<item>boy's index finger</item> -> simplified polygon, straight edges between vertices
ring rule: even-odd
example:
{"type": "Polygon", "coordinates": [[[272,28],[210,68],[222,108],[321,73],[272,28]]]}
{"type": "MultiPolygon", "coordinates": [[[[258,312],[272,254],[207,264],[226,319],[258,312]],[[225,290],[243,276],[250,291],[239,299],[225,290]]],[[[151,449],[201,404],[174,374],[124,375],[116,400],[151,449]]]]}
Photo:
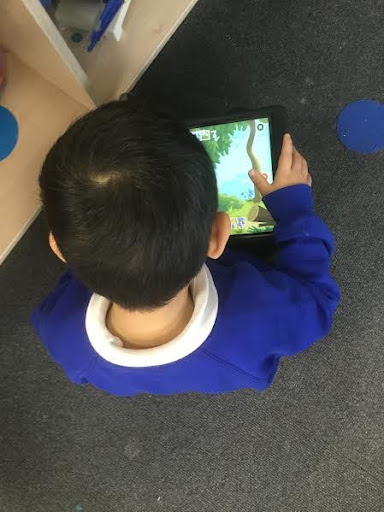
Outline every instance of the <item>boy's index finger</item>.
{"type": "Polygon", "coordinates": [[[303,163],[303,159],[301,155],[295,147],[293,147],[293,151],[292,168],[294,168],[301,171],[303,163]]]}
{"type": "Polygon", "coordinates": [[[286,133],[284,136],[283,141],[281,152],[278,164],[278,169],[286,170],[290,169],[292,165],[293,153],[293,143],[290,134],[286,133]]]}

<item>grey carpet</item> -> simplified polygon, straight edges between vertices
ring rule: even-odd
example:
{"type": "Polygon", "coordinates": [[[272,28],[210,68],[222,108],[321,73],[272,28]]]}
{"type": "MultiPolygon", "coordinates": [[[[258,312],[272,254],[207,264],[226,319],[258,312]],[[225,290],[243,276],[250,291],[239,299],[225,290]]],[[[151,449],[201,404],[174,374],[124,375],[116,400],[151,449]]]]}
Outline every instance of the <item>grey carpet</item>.
{"type": "Polygon", "coordinates": [[[61,269],[46,247],[46,229],[39,218],[0,270],[1,331],[0,512],[149,512],[156,511],[217,512],[380,512],[384,511],[383,384],[384,299],[383,240],[384,153],[364,158],[344,150],[336,139],[334,127],[337,114],[346,103],[359,97],[383,100],[384,38],[384,2],[379,0],[351,1],[202,0],[136,87],[135,94],[170,107],[184,117],[219,114],[239,106],[260,106],[277,103],[287,106],[298,147],[307,155],[314,178],[317,207],[334,231],[337,244],[334,272],[341,286],[343,296],[331,337],[299,356],[285,361],[272,388],[264,394],[244,391],[224,396],[141,397],[130,399],[112,397],[89,387],[78,388],[70,384],[41,348],[27,320],[33,305],[50,289],[61,269]]]}

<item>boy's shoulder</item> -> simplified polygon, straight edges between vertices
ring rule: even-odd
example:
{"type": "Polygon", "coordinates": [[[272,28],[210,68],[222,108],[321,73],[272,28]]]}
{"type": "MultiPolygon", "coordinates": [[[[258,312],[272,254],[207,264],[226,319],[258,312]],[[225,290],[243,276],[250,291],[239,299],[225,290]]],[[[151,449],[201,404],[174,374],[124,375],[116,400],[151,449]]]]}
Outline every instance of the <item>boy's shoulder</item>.
{"type": "Polygon", "coordinates": [[[72,380],[77,382],[78,369],[84,369],[94,358],[94,353],[89,343],[84,342],[87,338],[84,319],[92,292],[76,278],[72,271],[68,269],[61,276],[53,291],[41,302],[32,314],[32,323],[52,358],[63,366],[72,380]]]}
{"type": "MultiPolygon", "coordinates": [[[[212,275],[219,297],[219,304],[224,308],[230,308],[231,311],[242,311],[244,319],[248,314],[250,321],[255,317],[255,313],[259,311],[263,314],[275,311],[276,300],[278,300],[279,290],[278,283],[281,273],[271,266],[258,258],[249,254],[238,251],[227,250],[222,257],[218,261],[208,260],[207,265],[212,275]]],[[[228,317],[234,317],[230,313],[228,317]]]]}

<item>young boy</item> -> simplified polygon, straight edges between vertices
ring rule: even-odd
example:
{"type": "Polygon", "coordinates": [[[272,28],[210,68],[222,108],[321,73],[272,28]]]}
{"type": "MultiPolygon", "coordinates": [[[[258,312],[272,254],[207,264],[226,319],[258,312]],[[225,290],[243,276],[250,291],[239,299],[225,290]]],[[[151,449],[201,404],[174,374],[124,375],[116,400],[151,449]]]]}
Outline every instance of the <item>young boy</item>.
{"type": "Polygon", "coordinates": [[[333,246],[332,236],[322,220],[313,213],[311,181],[306,162],[294,147],[289,134],[285,136],[274,184],[270,184],[258,173],[251,171],[250,178],[258,188],[276,222],[274,236],[279,248],[279,264],[275,269],[252,258],[223,253],[230,234],[230,222],[226,213],[217,212],[217,186],[213,166],[201,143],[186,129],[167,119],[149,114],[127,102],[114,102],[101,107],[76,122],[56,143],[47,156],[40,177],[43,204],[49,223],[51,248],[68,266],[55,289],[34,312],[33,324],[51,356],[64,370],[71,381],[80,384],[89,383],[112,394],[130,396],[141,393],[168,394],[188,392],[221,393],[243,388],[266,389],[272,382],[281,357],[301,352],[328,333],[339,298],[338,288],[328,273],[333,246]]]}

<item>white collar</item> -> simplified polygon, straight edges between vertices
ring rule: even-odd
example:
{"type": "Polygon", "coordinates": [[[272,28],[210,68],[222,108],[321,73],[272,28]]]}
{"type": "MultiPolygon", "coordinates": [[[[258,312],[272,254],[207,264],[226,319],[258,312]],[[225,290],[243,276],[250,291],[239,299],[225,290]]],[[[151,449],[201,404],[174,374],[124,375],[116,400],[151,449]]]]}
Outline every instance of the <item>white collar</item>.
{"type": "Polygon", "coordinates": [[[85,323],[87,335],[92,346],[101,357],[114,364],[129,367],[146,367],[162,365],[174,362],[189,355],[202,345],[209,335],[216,321],[218,306],[218,296],[209,268],[205,265],[191,283],[191,291],[194,301],[194,309],[191,319],[181,334],[166,344],[157,347],[144,349],[132,349],[124,348],[121,340],[110,333],[106,327],[105,320],[108,309],[110,305],[110,301],[104,297],[97,294],[92,295],[87,308],[85,323]]]}

